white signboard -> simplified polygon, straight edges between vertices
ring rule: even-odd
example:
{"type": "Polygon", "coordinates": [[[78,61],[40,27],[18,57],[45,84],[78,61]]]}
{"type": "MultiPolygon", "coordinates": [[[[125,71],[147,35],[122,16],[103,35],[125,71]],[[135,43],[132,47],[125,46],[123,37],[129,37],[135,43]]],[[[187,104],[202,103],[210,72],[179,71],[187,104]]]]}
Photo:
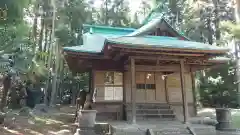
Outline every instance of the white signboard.
{"type": "Polygon", "coordinates": [[[122,85],[123,83],[123,74],[118,72],[114,72],[114,85],[122,85]]]}
{"type": "Polygon", "coordinates": [[[104,98],[106,100],[114,100],[114,88],[112,87],[105,87],[104,98]]]}
{"type": "Polygon", "coordinates": [[[121,87],[114,87],[114,100],[123,100],[123,88],[121,87]]]}

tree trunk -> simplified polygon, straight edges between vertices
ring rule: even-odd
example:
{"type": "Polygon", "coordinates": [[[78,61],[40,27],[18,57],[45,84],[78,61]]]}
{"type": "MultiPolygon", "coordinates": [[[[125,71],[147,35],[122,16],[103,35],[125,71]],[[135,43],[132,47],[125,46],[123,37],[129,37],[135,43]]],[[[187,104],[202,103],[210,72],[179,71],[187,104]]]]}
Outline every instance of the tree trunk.
{"type": "Polygon", "coordinates": [[[8,92],[11,86],[11,80],[10,76],[6,76],[5,78],[4,76],[3,83],[3,96],[1,102],[1,108],[0,108],[2,112],[4,110],[2,109],[6,106],[7,100],[8,92]]]}
{"type": "Polygon", "coordinates": [[[35,15],[33,23],[33,35],[35,42],[37,38],[37,22],[38,24],[37,17],[38,17],[36,12],[35,15]]]}
{"type": "Polygon", "coordinates": [[[49,89],[49,85],[51,81],[50,76],[51,78],[51,74],[49,70],[50,70],[52,59],[52,46],[51,42],[52,38],[51,36],[52,34],[52,30],[50,30],[50,33],[49,40],[47,40],[48,45],[45,46],[48,46],[47,53],[48,51],[48,57],[45,58],[46,63],[47,61],[46,67],[48,70],[48,78],[46,83],[45,92],[44,101],[45,105],[48,105],[49,104],[49,100],[48,99],[50,91],[49,89]]]}
{"type": "MultiPolygon", "coordinates": [[[[43,40],[44,28],[44,22],[45,22],[43,17],[42,15],[41,22],[41,27],[39,40],[38,45],[39,52],[42,52],[42,44],[43,40]]],[[[37,58],[37,59],[42,58],[42,57],[38,55],[37,58]]]]}
{"type": "Polygon", "coordinates": [[[240,1],[238,0],[236,0],[235,14],[237,23],[240,23],[240,1]]]}
{"type": "Polygon", "coordinates": [[[220,21],[219,12],[219,0],[214,0],[213,4],[214,3],[215,10],[214,11],[215,16],[215,20],[214,24],[215,22],[215,27],[216,31],[215,32],[217,45],[219,45],[219,41],[221,37],[221,34],[219,26],[220,21]]]}
{"type": "MultiPolygon", "coordinates": [[[[239,41],[237,41],[239,40],[235,41],[235,50],[236,48],[235,52],[236,51],[235,53],[236,57],[235,55],[236,59],[236,72],[238,72],[234,75],[236,75],[236,82],[238,82],[238,89],[237,87],[238,93],[238,104],[240,107],[240,82],[239,84],[240,78],[240,69],[239,65],[240,66],[239,51],[239,41]]],[[[235,16],[237,24],[240,24],[240,1],[238,0],[236,0],[235,11],[235,16]]]]}
{"type": "Polygon", "coordinates": [[[208,42],[211,46],[213,43],[213,35],[212,30],[210,16],[207,20],[207,25],[209,33],[208,34],[208,42]]]}
{"type": "MultiPolygon", "coordinates": [[[[51,38],[52,38],[51,42],[52,40],[51,44],[53,49],[51,50],[53,51],[55,46],[55,48],[58,46],[55,41],[55,23],[56,13],[56,9],[55,0],[52,0],[51,2],[53,9],[52,24],[52,33],[51,38]]],[[[50,106],[55,106],[56,104],[55,105],[56,101],[55,103],[56,99],[55,95],[56,93],[56,77],[57,77],[56,73],[53,73],[54,74],[52,84],[52,88],[51,99],[50,106]]],[[[55,62],[55,69],[57,66],[57,59],[55,62]]],[[[58,70],[54,70],[54,72],[55,72],[58,70]]]]}
{"type": "Polygon", "coordinates": [[[47,51],[48,39],[48,29],[47,24],[45,24],[44,29],[45,29],[44,36],[44,41],[43,52],[46,52],[47,51]]]}
{"type": "Polygon", "coordinates": [[[57,79],[58,77],[59,63],[59,45],[57,41],[55,44],[55,54],[56,56],[55,60],[55,64],[53,72],[54,73],[53,78],[52,89],[51,100],[51,104],[53,107],[56,103],[56,100],[58,91],[57,90],[57,81],[58,83],[57,79]]]}
{"type": "Polygon", "coordinates": [[[105,25],[108,25],[108,11],[109,13],[108,8],[108,0],[105,0],[105,25]]]}

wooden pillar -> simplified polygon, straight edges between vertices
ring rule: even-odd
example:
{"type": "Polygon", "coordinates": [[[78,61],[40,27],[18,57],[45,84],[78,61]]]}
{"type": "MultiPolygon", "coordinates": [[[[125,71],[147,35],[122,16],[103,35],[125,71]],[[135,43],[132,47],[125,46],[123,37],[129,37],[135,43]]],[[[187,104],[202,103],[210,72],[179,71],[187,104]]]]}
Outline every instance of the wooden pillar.
{"type": "Polygon", "coordinates": [[[186,94],[185,81],[185,77],[184,73],[185,71],[184,64],[184,60],[182,60],[184,59],[180,60],[180,75],[181,87],[182,97],[183,105],[183,109],[184,123],[187,123],[188,119],[188,106],[186,94]]]}
{"type": "Polygon", "coordinates": [[[136,79],[135,70],[135,59],[133,58],[131,58],[131,101],[132,117],[132,124],[135,124],[136,122],[136,81],[135,77],[136,79]]]}
{"type": "Polygon", "coordinates": [[[164,82],[165,93],[166,99],[166,101],[169,105],[169,95],[167,85],[167,81],[168,77],[166,76],[165,75],[164,82]]]}
{"type": "Polygon", "coordinates": [[[122,118],[123,120],[127,120],[127,110],[125,109],[127,109],[126,105],[127,107],[126,98],[126,81],[125,80],[126,72],[123,72],[123,76],[122,80],[123,84],[123,103],[122,108],[123,106],[122,111],[122,118]]]}
{"type": "Polygon", "coordinates": [[[89,73],[89,92],[91,92],[92,88],[92,70],[90,70],[89,73]]]}
{"type": "Polygon", "coordinates": [[[90,76],[91,80],[91,87],[90,91],[89,91],[92,96],[95,88],[95,70],[91,70],[90,76]]]}
{"type": "Polygon", "coordinates": [[[191,76],[192,90],[192,95],[193,93],[192,97],[193,95],[193,101],[194,105],[193,103],[194,107],[194,114],[196,117],[197,113],[197,107],[196,94],[195,78],[195,74],[192,70],[192,68],[190,68],[191,76]]]}

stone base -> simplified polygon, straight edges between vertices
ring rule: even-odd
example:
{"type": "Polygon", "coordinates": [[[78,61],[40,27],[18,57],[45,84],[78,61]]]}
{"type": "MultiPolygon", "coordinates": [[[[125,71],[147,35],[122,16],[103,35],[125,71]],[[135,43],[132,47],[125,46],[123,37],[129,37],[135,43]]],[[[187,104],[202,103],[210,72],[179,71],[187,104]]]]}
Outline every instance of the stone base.
{"type": "Polygon", "coordinates": [[[99,135],[97,134],[96,134],[93,128],[89,128],[83,129],[78,128],[76,131],[77,132],[73,135],[99,135]]]}

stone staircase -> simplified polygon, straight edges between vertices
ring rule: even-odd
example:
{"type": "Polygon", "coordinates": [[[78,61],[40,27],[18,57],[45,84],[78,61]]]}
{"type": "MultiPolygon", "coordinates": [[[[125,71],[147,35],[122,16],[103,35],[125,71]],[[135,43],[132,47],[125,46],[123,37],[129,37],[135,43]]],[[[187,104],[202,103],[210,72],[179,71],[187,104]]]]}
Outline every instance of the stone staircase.
{"type": "Polygon", "coordinates": [[[147,131],[147,135],[195,135],[191,132],[192,131],[187,128],[188,127],[181,126],[177,126],[179,127],[170,127],[166,128],[165,126],[165,128],[153,129],[148,129],[147,131]]]}
{"type": "Polygon", "coordinates": [[[155,122],[151,121],[140,121],[142,122],[137,122],[137,124],[126,124],[128,123],[117,125],[119,124],[110,124],[109,132],[106,133],[108,134],[102,134],[105,135],[197,135],[193,129],[188,127],[190,126],[188,125],[180,123],[182,122],[176,121],[159,121],[155,122]]]}
{"type": "MultiPolygon", "coordinates": [[[[192,124],[191,126],[197,135],[218,135],[216,129],[215,131],[215,126],[200,124],[192,124]]],[[[222,135],[227,135],[229,134],[226,134],[226,131],[225,134],[222,135]]],[[[219,135],[221,135],[220,132],[219,135]]]]}
{"type": "MultiPolygon", "coordinates": [[[[136,116],[137,120],[176,120],[176,116],[173,110],[170,105],[166,104],[154,103],[155,104],[146,103],[142,104],[138,103],[137,105],[136,103],[136,116]]],[[[127,104],[126,107],[127,120],[131,120],[131,104],[127,104]]]]}

